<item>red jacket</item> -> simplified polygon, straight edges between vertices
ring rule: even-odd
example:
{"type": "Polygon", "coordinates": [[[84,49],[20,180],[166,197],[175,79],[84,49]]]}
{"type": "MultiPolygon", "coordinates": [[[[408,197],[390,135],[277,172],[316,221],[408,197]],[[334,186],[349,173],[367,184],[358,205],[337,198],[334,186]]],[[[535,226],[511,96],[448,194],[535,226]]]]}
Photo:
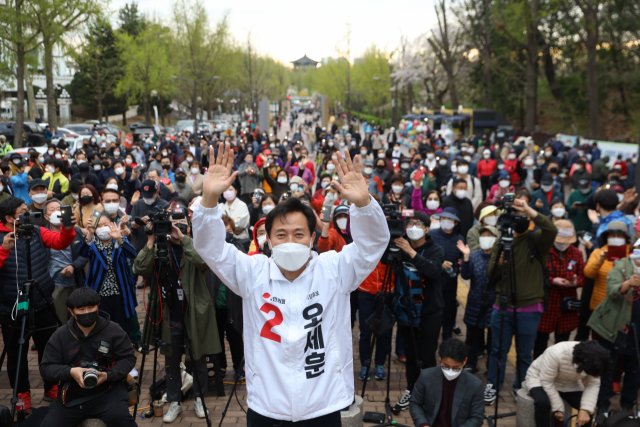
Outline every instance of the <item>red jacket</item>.
{"type": "Polygon", "coordinates": [[[342,248],[347,244],[345,240],[333,227],[332,225],[328,232],[328,237],[326,238],[320,237],[317,244],[319,252],[322,253],[334,250],[337,252],[341,252],[342,248]]]}
{"type": "Polygon", "coordinates": [[[517,171],[518,169],[518,160],[516,159],[510,160],[512,159],[505,159],[504,162],[505,169],[509,172],[512,184],[513,183],[515,183],[520,182],[521,178],[517,171]]]}
{"type": "Polygon", "coordinates": [[[493,159],[481,159],[477,164],[478,178],[485,176],[490,176],[496,170],[497,166],[497,162],[493,159]]]}
{"type": "MultiPolygon", "coordinates": [[[[74,228],[67,230],[63,227],[59,233],[46,228],[40,227],[40,231],[43,243],[46,248],[57,250],[61,250],[67,248],[71,243],[75,237],[75,230],[74,228]]],[[[10,250],[8,251],[0,244],[0,270],[10,253],[10,250]]],[[[4,224],[0,223],[0,233],[10,233],[14,231],[6,228],[4,224]]]]}

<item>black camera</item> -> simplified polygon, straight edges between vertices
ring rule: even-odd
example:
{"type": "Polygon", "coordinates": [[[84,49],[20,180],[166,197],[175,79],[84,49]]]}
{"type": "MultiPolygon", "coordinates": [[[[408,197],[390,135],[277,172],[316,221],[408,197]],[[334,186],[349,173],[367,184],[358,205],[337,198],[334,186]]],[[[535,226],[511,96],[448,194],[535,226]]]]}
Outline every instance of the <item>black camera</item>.
{"type": "Polygon", "coordinates": [[[97,385],[99,374],[102,370],[99,364],[95,361],[81,361],[78,367],[90,369],[83,373],[83,380],[84,384],[87,389],[92,389],[97,385]]]}
{"type": "Polygon", "coordinates": [[[516,214],[513,207],[515,196],[513,193],[509,193],[495,202],[496,207],[504,209],[504,211],[500,216],[497,223],[498,228],[502,234],[501,239],[505,237],[513,237],[514,230],[517,229],[519,224],[521,225],[524,223],[529,224],[529,220],[526,215],[522,215],[516,214]]]}
{"type": "MultiPolygon", "coordinates": [[[[144,229],[147,234],[153,234],[157,237],[168,237],[172,232],[172,223],[171,219],[177,220],[186,218],[186,212],[184,208],[180,206],[176,206],[173,210],[160,209],[148,215],[149,221],[153,226],[152,230],[144,229]]],[[[139,225],[145,225],[144,221],[139,216],[133,219],[139,225]]]]}
{"type": "Polygon", "coordinates": [[[42,219],[42,213],[36,212],[27,211],[19,215],[18,223],[18,227],[14,230],[19,238],[25,240],[29,240],[33,238],[34,232],[34,226],[40,223],[42,219]]]}
{"type": "Polygon", "coordinates": [[[405,233],[405,221],[399,218],[403,214],[399,209],[399,205],[395,204],[386,204],[382,206],[385,217],[388,217],[387,222],[391,238],[391,245],[394,239],[402,237],[405,233]]]}

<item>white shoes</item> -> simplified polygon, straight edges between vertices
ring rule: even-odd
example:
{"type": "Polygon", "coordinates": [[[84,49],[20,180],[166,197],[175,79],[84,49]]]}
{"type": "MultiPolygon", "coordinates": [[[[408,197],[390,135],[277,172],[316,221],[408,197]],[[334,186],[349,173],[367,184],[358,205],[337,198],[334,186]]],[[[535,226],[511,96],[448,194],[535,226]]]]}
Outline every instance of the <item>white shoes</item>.
{"type": "MultiPolygon", "coordinates": [[[[195,413],[198,418],[205,418],[205,413],[202,402],[200,397],[199,397],[195,399],[194,403],[194,407],[195,413]]],[[[207,412],[208,414],[208,409],[207,412]]]]}
{"type": "Polygon", "coordinates": [[[179,402],[172,402],[166,414],[164,415],[163,420],[166,423],[170,423],[174,421],[182,411],[182,404],[179,402]]]}

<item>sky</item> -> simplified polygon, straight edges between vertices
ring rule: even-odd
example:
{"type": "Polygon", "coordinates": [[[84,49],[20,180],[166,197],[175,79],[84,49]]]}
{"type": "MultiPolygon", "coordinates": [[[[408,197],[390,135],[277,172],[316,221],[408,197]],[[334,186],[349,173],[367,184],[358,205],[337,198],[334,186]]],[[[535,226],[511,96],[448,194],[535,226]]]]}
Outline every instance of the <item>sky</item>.
{"type": "MultiPolygon", "coordinates": [[[[347,21],[352,25],[352,59],[359,57],[372,43],[390,52],[399,46],[400,36],[405,35],[411,40],[433,28],[436,24],[433,0],[367,0],[277,0],[273,1],[255,0],[203,0],[213,26],[225,12],[229,12],[229,22],[232,35],[239,41],[244,41],[250,31],[259,51],[285,63],[298,59],[306,53],[308,57],[317,61],[327,57],[336,56],[335,47],[345,37],[347,21]]],[[[170,19],[173,0],[138,0],[139,10],[144,13],[156,13],[160,18],[170,19]]],[[[111,0],[110,5],[115,11],[132,0],[111,0]]]]}

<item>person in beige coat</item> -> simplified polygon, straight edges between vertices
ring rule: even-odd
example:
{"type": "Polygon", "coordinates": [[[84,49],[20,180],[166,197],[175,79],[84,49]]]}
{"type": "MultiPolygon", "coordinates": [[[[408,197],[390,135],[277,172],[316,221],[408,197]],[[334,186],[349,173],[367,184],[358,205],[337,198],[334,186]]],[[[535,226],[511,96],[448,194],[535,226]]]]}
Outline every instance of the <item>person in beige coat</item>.
{"type": "Polygon", "coordinates": [[[193,193],[200,195],[202,191],[203,182],[204,176],[201,172],[201,164],[195,159],[190,165],[189,170],[184,169],[187,174],[187,182],[191,185],[193,193]]]}
{"type": "Polygon", "coordinates": [[[526,379],[526,385],[535,403],[535,419],[537,427],[550,427],[550,412],[554,412],[555,417],[563,422],[564,399],[574,408],[579,410],[577,422],[579,426],[589,425],[590,421],[595,410],[600,386],[600,378],[609,368],[609,353],[595,341],[577,342],[573,340],[556,344],[548,348],[541,356],[534,360],[527,372],[526,379]],[[581,382],[586,378],[586,386],[581,382]]]}

